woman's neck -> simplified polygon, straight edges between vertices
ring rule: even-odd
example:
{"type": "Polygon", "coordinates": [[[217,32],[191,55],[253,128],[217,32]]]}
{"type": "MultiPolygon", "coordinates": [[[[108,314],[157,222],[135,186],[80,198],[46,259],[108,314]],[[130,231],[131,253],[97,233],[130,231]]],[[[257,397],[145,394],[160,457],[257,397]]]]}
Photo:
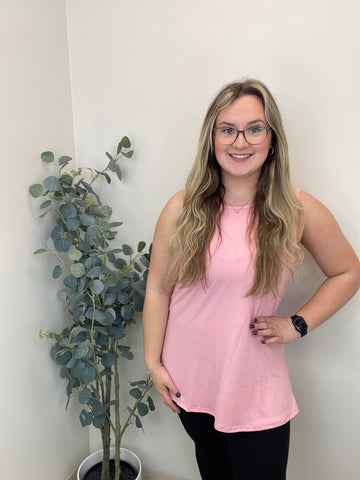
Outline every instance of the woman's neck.
{"type": "Polygon", "coordinates": [[[224,179],[223,184],[225,191],[224,200],[227,205],[237,206],[249,204],[255,196],[257,188],[257,182],[247,180],[243,179],[224,179]]]}

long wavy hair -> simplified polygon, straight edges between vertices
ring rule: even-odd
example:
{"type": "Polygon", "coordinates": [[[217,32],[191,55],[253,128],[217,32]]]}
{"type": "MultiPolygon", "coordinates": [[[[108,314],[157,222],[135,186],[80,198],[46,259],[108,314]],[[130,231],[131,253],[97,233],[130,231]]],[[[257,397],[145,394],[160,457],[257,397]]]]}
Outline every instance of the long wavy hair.
{"type": "Polygon", "coordinates": [[[221,215],[224,209],[224,200],[225,190],[221,178],[221,169],[214,154],[213,129],[218,113],[239,98],[246,95],[253,95],[261,101],[267,122],[272,131],[272,140],[273,154],[269,154],[262,167],[253,203],[248,229],[248,236],[255,241],[254,280],[248,295],[263,295],[270,292],[276,293],[280,277],[284,267],[294,274],[304,257],[299,244],[303,228],[303,209],[290,182],[288,148],[279,110],[271,93],[263,83],[252,78],[244,81],[231,83],[222,88],[209,107],[201,130],[195,162],[187,178],[183,209],[170,242],[169,249],[169,270],[172,280],[186,287],[200,281],[206,286],[206,278],[209,246],[216,229],[221,234],[221,215]]]}

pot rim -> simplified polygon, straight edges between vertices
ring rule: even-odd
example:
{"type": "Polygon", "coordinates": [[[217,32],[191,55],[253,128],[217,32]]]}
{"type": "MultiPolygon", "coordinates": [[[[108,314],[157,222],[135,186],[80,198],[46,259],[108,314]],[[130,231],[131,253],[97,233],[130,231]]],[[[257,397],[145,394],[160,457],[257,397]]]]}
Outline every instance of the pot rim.
{"type": "MultiPolygon", "coordinates": [[[[101,462],[103,454],[103,448],[92,453],[85,458],[81,463],[77,471],[77,480],[83,480],[83,476],[87,473],[90,468],[100,462],[101,462]]],[[[120,448],[121,454],[121,460],[122,460],[130,464],[137,472],[137,476],[135,480],[141,480],[142,476],[142,466],[139,457],[132,451],[128,449],[122,447],[120,448]]],[[[110,457],[113,458],[115,451],[115,447],[110,447],[110,457]]]]}

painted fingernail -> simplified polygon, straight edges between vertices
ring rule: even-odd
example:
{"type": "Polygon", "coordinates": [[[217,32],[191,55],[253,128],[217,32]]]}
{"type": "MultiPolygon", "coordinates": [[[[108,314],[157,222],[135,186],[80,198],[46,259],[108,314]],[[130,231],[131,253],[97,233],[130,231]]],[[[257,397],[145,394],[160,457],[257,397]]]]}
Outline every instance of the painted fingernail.
{"type": "Polygon", "coordinates": [[[182,397],[181,396],[180,392],[178,392],[174,395],[178,398],[182,397]]]}
{"type": "Polygon", "coordinates": [[[258,335],[258,332],[256,331],[252,333],[254,334],[252,335],[258,335]]]}
{"type": "Polygon", "coordinates": [[[255,317],[254,322],[255,323],[258,321],[255,317]]]}
{"type": "Polygon", "coordinates": [[[255,328],[255,325],[251,324],[250,326],[250,330],[251,329],[255,328]]]}
{"type": "Polygon", "coordinates": [[[260,343],[265,344],[265,340],[261,340],[263,341],[260,343]]]}

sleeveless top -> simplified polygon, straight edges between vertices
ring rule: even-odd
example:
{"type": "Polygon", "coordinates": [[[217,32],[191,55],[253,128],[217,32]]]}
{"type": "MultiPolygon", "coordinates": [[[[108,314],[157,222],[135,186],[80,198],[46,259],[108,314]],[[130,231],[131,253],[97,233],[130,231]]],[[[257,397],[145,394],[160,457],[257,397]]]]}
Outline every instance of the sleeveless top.
{"type": "Polygon", "coordinates": [[[247,230],[250,206],[243,207],[236,216],[233,208],[225,206],[221,219],[221,241],[216,233],[210,244],[207,283],[205,287],[200,283],[184,288],[176,284],[170,300],[169,313],[162,354],[163,363],[181,394],[180,399],[173,396],[173,400],[186,411],[207,413],[213,415],[215,429],[224,432],[257,431],[273,428],[284,424],[299,412],[293,395],[285,358],[284,344],[263,345],[261,335],[253,336],[249,325],[256,316],[270,316],[275,314],[285,290],[289,275],[285,270],[281,275],[277,295],[269,294],[261,297],[245,296],[253,284],[254,272],[254,245],[249,245],[247,230]]]}

